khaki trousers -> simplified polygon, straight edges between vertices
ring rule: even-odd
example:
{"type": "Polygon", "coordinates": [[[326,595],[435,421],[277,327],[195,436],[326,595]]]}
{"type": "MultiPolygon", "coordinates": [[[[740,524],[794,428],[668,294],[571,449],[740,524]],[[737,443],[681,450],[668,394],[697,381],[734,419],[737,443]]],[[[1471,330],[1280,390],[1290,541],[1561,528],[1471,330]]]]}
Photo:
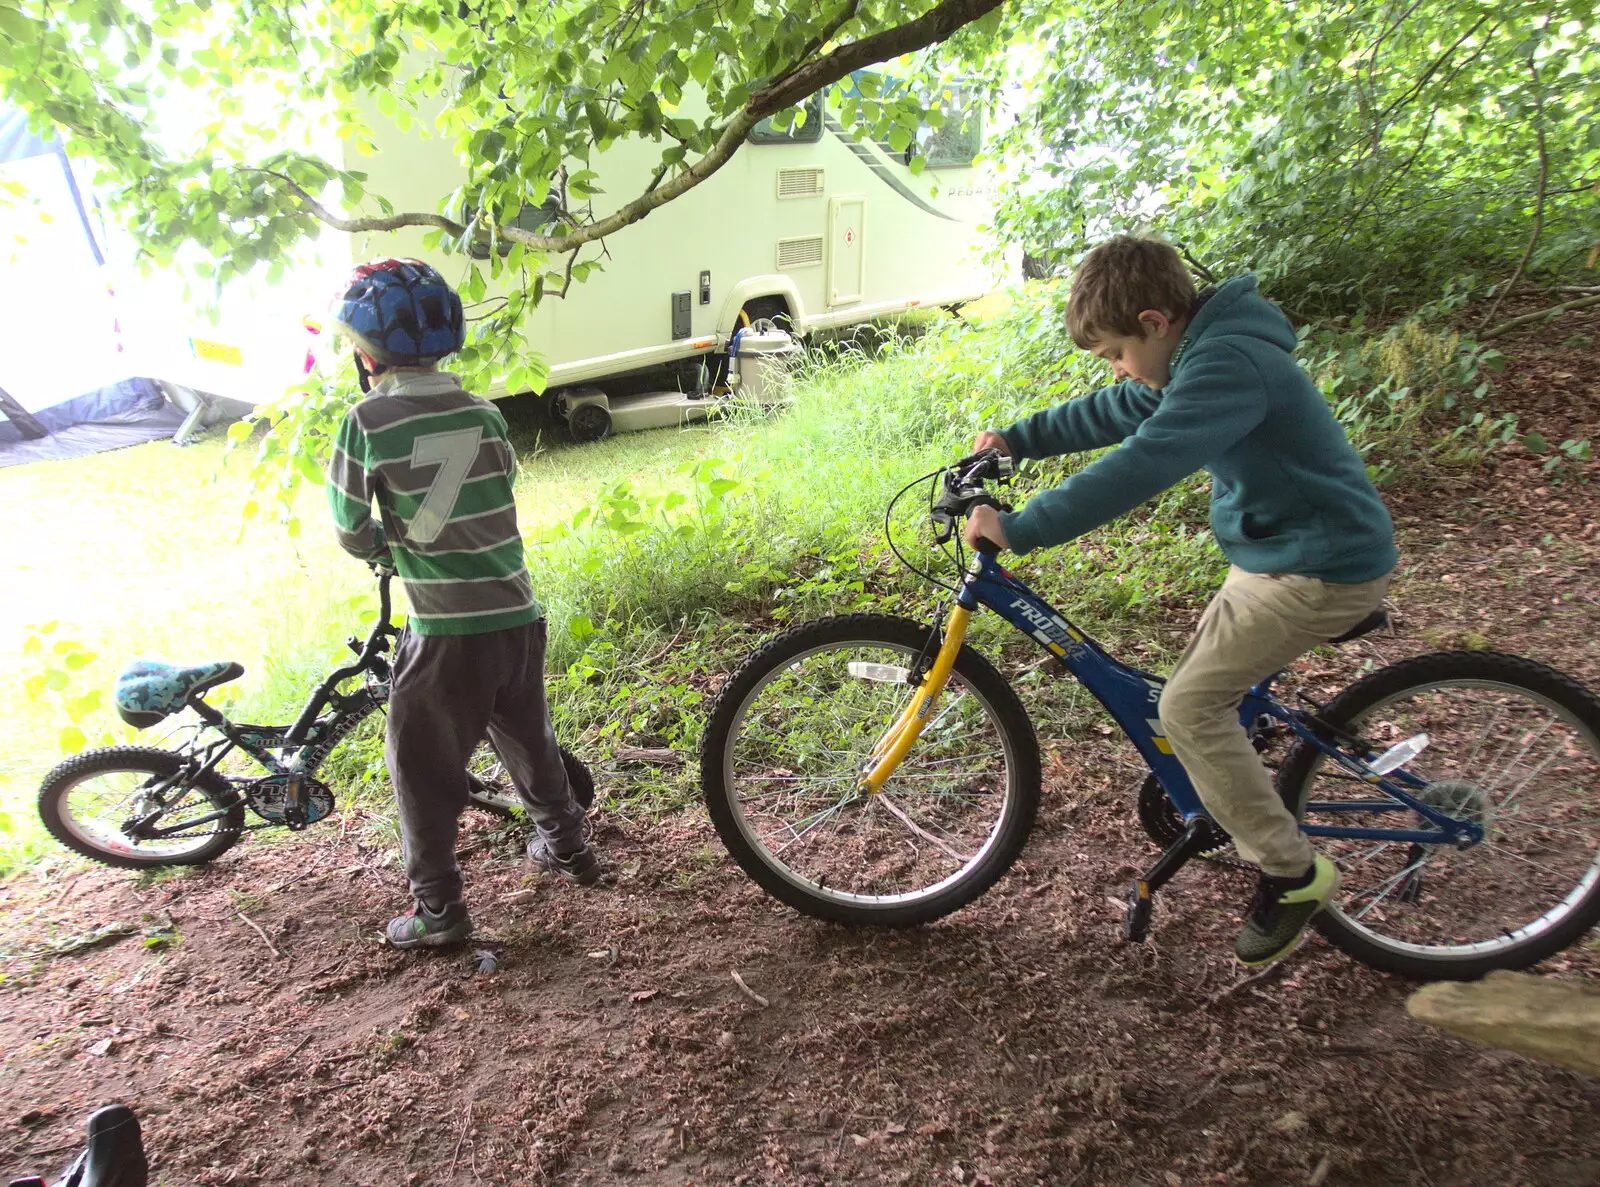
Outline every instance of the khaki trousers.
{"type": "Polygon", "coordinates": [[[1241,724],[1238,709],[1247,690],[1315,646],[1346,631],[1381,604],[1393,574],[1362,584],[1339,584],[1292,574],[1253,574],[1234,566],[1207,610],[1163,691],[1158,712],[1166,735],[1211,816],[1234,837],[1239,854],[1271,876],[1301,876],[1315,859],[1312,847],[1283,803],[1241,724]]]}

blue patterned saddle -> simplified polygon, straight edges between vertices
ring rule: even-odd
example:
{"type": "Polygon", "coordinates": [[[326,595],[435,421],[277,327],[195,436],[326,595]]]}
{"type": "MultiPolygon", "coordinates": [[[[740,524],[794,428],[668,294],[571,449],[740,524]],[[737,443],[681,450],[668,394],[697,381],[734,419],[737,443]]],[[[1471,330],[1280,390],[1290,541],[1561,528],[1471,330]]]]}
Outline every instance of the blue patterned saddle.
{"type": "Polygon", "coordinates": [[[175,665],[152,659],[136,659],[127,666],[117,680],[114,697],[117,711],[125,722],[138,729],[148,728],[186,707],[192,699],[212,688],[236,679],[244,673],[243,665],[231,661],[215,662],[189,666],[175,665]]]}

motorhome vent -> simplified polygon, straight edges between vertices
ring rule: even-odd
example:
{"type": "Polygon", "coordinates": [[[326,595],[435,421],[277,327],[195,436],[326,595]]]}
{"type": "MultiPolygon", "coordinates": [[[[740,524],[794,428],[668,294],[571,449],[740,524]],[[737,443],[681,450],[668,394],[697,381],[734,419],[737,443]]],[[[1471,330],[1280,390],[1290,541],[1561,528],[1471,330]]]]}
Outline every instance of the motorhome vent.
{"type": "Polygon", "coordinates": [[[820,265],[824,258],[824,237],[820,235],[780,240],[777,244],[777,267],[781,270],[820,265]]]}
{"type": "Polygon", "coordinates": [[[819,195],[824,192],[824,169],[819,167],[787,168],[778,170],[778,198],[783,199],[807,197],[819,195]]]}

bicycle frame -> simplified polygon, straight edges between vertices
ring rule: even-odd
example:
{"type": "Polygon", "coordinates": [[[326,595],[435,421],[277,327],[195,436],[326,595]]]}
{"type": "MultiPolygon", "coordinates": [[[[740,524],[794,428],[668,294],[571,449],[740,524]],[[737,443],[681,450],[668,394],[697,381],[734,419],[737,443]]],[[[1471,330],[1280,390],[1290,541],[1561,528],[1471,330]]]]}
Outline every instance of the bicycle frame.
{"type": "MultiPolygon", "coordinates": [[[[222,737],[205,742],[191,741],[191,766],[153,790],[158,800],[169,787],[186,783],[210,774],[235,747],[248,753],[269,775],[313,776],[327,756],[361,721],[387,701],[388,662],[382,653],[387,650],[387,639],[399,633],[390,623],[390,574],[385,572],[379,581],[380,610],[372,632],[357,653],[357,662],[334,669],[313,691],[292,726],[237,725],[198,696],[190,700],[189,707],[222,737]],[[337,686],[349,677],[370,671],[379,678],[380,687],[363,687],[343,696],[337,686]],[[333,715],[327,720],[320,719],[325,709],[333,709],[333,715]]],[[[231,805],[164,830],[154,825],[166,805],[149,814],[138,826],[146,839],[177,835],[225,817],[231,805]]],[[[252,779],[232,779],[234,786],[252,779]]],[[[354,636],[349,645],[355,650],[354,636]]]]}
{"type": "MultiPolygon", "coordinates": [[[[972,615],[981,605],[994,611],[1053,655],[1101,703],[1131,740],[1186,823],[1208,816],[1163,730],[1157,711],[1165,679],[1118,661],[987,553],[975,554],[957,591],[940,648],[910,704],[872,752],[876,763],[861,781],[862,791],[874,794],[893,773],[927,722],[953,668],[972,615]]],[[[1366,756],[1341,747],[1320,734],[1306,715],[1279,702],[1271,692],[1277,672],[1251,689],[1240,706],[1241,727],[1248,730],[1263,717],[1275,719],[1386,797],[1351,801],[1314,801],[1306,805],[1305,814],[1353,812],[1414,811],[1436,827],[1432,829],[1355,827],[1313,823],[1300,825],[1307,835],[1425,844],[1471,844],[1482,840],[1482,825],[1449,816],[1412,794],[1427,787],[1427,781],[1402,769],[1381,776],[1371,770],[1366,756]]]]}

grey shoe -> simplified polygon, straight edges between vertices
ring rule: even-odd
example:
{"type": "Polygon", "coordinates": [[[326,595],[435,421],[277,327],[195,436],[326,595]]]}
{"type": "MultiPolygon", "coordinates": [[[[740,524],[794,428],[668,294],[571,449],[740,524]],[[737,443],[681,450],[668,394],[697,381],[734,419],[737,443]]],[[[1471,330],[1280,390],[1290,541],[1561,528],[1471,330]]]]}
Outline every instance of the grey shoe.
{"type": "Polygon", "coordinates": [[[592,885],[600,880],[602,869],[601,863],[591,847],[585,842],[577,849],[565,855],[558,854],[543,835],[536,835],[527,845],[527,857],[534,866],[563,880],[586,886],[592,885]]]}
{"type": "Polygon", "coordinates": [[[1254,966],[1268,964],[1285,956],[1295,947],[1303,931],[1314,915],[1325,907],[1340,885],[1339,869],[1327,857],[1318,854],[1308,874],[1302,879],[1277,878],[1261,874],[1247,921],[1236,942],[1236,956],[1243,965],[1254,966]]]}
{"type": "Polygon", "coordinates": [[[440,947],[460,943],[472,935],[473,926],[463,901],[457,900],[446,905],[436,913],[419,900],[410,913],[392,919],[386,927],[386,939],[394,948],[440,947]]]}

